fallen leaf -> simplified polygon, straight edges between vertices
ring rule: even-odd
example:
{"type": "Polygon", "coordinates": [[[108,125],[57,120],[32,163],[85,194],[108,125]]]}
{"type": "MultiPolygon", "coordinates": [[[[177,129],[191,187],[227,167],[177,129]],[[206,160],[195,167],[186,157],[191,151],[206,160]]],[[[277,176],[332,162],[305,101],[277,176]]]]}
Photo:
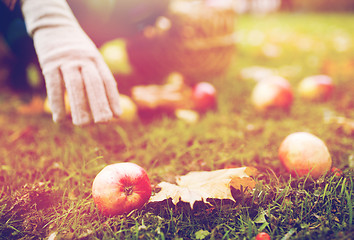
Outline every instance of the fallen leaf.
{"type": "Polygon", "coordinates": [[[190,108],[191,102],[190,100],[191,96],[191,88],[184,83],[182,78],[172,81],[162,85],[151,84],[149,85],[142,85],[136,86],[132,88],[132,98],[137,105],[139,109],[143,109],[152,110],[161,109],[174,110],[180,108],[190,108]]]}
{"type": "Polygon", "coordinates": [[[254,181],[251,177],[247,178],[233,177],[230,182],[230,187],[231,187],[237,190],[242,190],[246,191],[248,189],[254,189],[256,184],[255,179],[254,181]]]}
{"type": "Polygon", "coordinates": [[[260,212],[259,213],[254,221],[256,223],[262,224],[267,222],[266,217],[267,214],[265,210],[264,210],[260,212]]]}
{"type": "Polygon", "coordinates": [[[157,185],[161,188],[161,191],[159,192],[150,199],[150,202],[158,202],[171,198],[173,203],[176,204],[180,201],[185,202],[189,202],[192,208],[194,202],[203,200],[203,193],[202,193],[198,191],[192,190],[186,187],[182,187],[177,185],[166,182],[162,182],[157,185]]]}
{"type": "Polygon", "coordinates": [[[326,123],[331,124],[339,129],[346,134],[351,135],[353,135],[354,133],[354,119],[347,118],[338,116],[326,116],[324,120],[326,123]]]}
{"type": "Polygon", "coordinates": [[[54,233],[51,233],[47,239],[50,240],[56,240],[57,238],[58,233],[56,232],[52,232],[54,233]]]}
{"type": "Polygon", "coordinates": [[[210,235],[211,233],[209,231],[205,230],[200,230],[195,233],[195,238],[198,239],[204,239],[210,235]]]}
{"type": "Polygon", "coordinates": [[[255,188],[256,184],[255,180],[249,177],[247,178],[233,177],[230,182],[230,188],[232,196],[233,197],[235,201],[237,201],[245,194],[249,193],[249,191],[255,188]]]}
{"type": "Polygon", "coordinates": [[[258,175],[259,173],[258,169],[257,169],[253,167],[248,167],[245,169],[245,173],[251,177],[254,177],[258,175]]]}
{"type": "Polygon", "coordinates": [[[44,100],[39,96],[34,96],[31,101],[30,103],[22,105],[17,108],[17,111],[21,114],[27,115],[34,114],[39,114],[43,113],[44,109],[44,100]]]}
{"type": "Polygon", "coordinates": [[[155,194],[150,200],[150,202],[159,202],[171,198],[173,203],[176,204],[180,201],[189,203],[192,209],[195,201],[202,201],[206,203],[206,199],[229,199],[235,201],[231,193],[230,184],[232,179],[234,179],[233,183],[236,187],[236,179],[238,179],[242,182],[240,186],[248,184],[247,187],[251,188],[250,173],[255,174],[257,173],[253,168],[245,167],[239,168],[224,169],[212,171],[199,171],[191,172],[183,176],[177,177],[176,182],[178,184],[173,184],[165,182],[162,182],[157,185],[161,188],[161,191],[155,194]]]}
{"type": "Polygon", "coordinates": [[[34,184],[27,184],[22,187],[19,191],[15,192],[13,196],[14,200],[8,212],[12,212],[13,214],[25,212],[23,211],[28,211],[28,209],[44,209],[54,205],[58,203],[58,196],[55,191],[50,185],[49,182],[39,182],[34,184]]]}
{"type": "Polygon", "coordinates": [[[13,144],[11,143],[15,143],[18,140],[24,138],[30,137],[34,135],[35,131],[35,127],[31,126],[26,126],[25,128],[16,130],[16,131],[11,134],[8,138],[8,143],[13,144]]]}
{"type": "Polygon", "coordinates": [[[176,109],[175,112],[176,117],[181,120],[185,121],[187,123],[193,124],[197,123],[199,119],[199,115],[197,111],[186,109],[176,109]]]}

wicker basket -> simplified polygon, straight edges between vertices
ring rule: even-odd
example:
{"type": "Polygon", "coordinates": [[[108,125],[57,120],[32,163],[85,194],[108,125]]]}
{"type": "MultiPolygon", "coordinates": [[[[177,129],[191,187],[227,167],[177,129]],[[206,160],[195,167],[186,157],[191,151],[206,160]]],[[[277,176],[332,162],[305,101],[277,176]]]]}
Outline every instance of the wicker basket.
{"type": "Polygon", "coordinates": [[[196,81],[202,79],[221,74],[227,69],[233,57],[235,46],[235,20],[236,16],[235,12],[230,9],[222,9],[209,7],[205,5],[200,5],[196,6],[192,6],[187,11],[183,11],[170,9],[166,15],[157,19],[155,25],[146,27],[142,33],[129,40],[127,48],[130,61],[137,72],[149,78],[160,78],[174,71],[182,73],[187,78],[196,81]]]}

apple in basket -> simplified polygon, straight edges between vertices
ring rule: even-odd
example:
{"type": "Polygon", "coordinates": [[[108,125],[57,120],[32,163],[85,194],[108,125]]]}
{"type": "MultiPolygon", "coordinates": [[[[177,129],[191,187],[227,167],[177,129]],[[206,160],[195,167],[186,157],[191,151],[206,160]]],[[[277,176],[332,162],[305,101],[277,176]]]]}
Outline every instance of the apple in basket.
{"type": "Polygon", "coordinates": [[[251,100],[256,109],[263,111],[274,108],[278,108],[286,110],[290,109],[293,101],[293,92],[290,84],[285,78],[278,76],[270,76],[258,82],[254,88],[251,96],[251,100]]]}
{"type": "Polygon", "coordinates": [[[328,100],[332,93],[334,88],[334,84],[333,83],[332,78],[326,75],[313,75],[315,76],[310,76],[305,78],[299,83],[298,88],[298,92],[301,97],[305,99],[312,100],[328,100]]]}
{"type": "Polygon", "coordinates": [[[104,216],[111,216],[118,215],[131,212],[132,210],[141,208],[150,199],[151,193],[151,186],[149,178],[145,170],[141,167],[133,163],[126,162],[122,163],[117,163],[109,165],[104,168],[98,173],[93,182],[92,189],[92,197],[97,207],[104,216]]]}
{"type": "Polygon", "coordinates": [[[314,135],[310,133],[304,132],[297,132],[289,135],[283,140],[279,148],[278,154],[280,159],[282,163],[289,172],[296,176],[304,176],[308,174],[314,178],[318,178],[323,175],[330,171],[332,163],[331,157],[326,145],[323,141],[314,135]]]}
{"type": "Polygon", "coordinates": [[[211,84],[207,82],[199,82],[193,87],[192,92],[192,101],[194,105],[195,110],[200,111],[206,111],[215,107],[216,107],[217,97],[216,98],[217,92],[215,88],[212,84],[211,84]]]}

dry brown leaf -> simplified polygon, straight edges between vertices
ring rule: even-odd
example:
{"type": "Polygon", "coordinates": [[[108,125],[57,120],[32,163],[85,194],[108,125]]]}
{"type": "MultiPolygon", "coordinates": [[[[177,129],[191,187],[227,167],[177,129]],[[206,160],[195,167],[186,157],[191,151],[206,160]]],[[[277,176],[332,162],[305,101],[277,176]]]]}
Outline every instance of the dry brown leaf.
{"type": "Polygon", "coordinates": [[[347,118],[338,116],[332,116],[325,119],[325,122],[333,125],[337,127],[347,134],[350,135],[354,134],[354,119],[347,118]]]}
{"type": "Polygon", "coordinates": [[[139,109],[152,110],[161,109],[174,110],[180,108],[190,108],[191,100],[190,102],[191,91],[190,87],[185,84],[182,79],[175,80],[162,85],[157,85],[153,84],[149,85],[142,85],[136,86],[132,88],[132,98],[137,105],[139,109]]]}
{"type": "Polygon", "coordinates": [[[242,198],[243,194],[245,194],[249,193],[249,191],[255,188],[256,184],[255,180],[252,178],[245,178],[235,177],[231,179],[230,183],[230,187],[231,193],[234,199],[234,200],[238,201],[241,196],[242,198]]]}
{"type": "Polygon", "coordinates": [[[256,168],[252,167],[247,167],[245,171],[245,173],[251,177],[254,177],[258,175],[259,173],[259,172],[256,168]]]}
{"type": "MultiPolygon", "coordinates": [[[[227,199],[234,200],[231,193],[230,186],[231,180],[235,179],[239,179],[243,182],[251,182],[249,173],[256,174],[254,169],[246,167],[239,168],[234,168],[211,171],[201,171],[191,172],[186,175],[178,177],[176,180],[177,184],[173,184],[165,182],[162,182],[157,185],[162,189],[150,199],[150,202],[159,202],[171,198],[173,203],[176,204],[180,201],[189,203],[192,209],[195,201],[201,201],[206,202],[207,199],[227,199]]],[[[251,187],[251,183],[246,186],[251,187]]],[[[236,182],[232,184],[236,186],[236,182]]]]}
{"type": "Polygon", "coordinates": [[[26,128],[19,129],[12,133],[8,138],[8,143],[14,143],[18,140],[23,138],[32,137],[35,131],[35,127],[34,127],[30,125],[28,126],[24,127],[26,128]]]}
{"type": "Polygon", "coordinates": [[[245,178],[235,177],[231,179],[230,183],[230,187],[234,187],[232,188],[239,190],[244,189],[242,190],[250,189],[254,189],[256,184],[255,180],[254,180],[251,178],[245,178]]]}
{"type": "Polygon", "coordinates": [[[39,96],[34,96],[31,101],[30,103],[22,105],[17,108],[17,111],[21,114],[27,115],[34,114],[39,114],[43,113],[44,109],[44,100],[39,96]]]}

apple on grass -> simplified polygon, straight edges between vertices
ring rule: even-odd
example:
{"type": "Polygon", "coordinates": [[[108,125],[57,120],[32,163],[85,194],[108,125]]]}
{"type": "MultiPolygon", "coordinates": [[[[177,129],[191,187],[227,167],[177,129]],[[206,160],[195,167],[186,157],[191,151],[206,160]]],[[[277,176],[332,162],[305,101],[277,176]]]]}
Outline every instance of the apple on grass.
{"type": "Polygon", "coordinates": [[[264,232],[261,232],[257,234],[255,238],[255,240],[271,240],[271,239],[268,233],[264,232]]]}
{"type": "Polygon", "coordinates": [[[206,111],[215,107],[216,107],[217,96],[216,98],[216,96],[217,92],[214,86],[211,84],[207,82],[199,82],[193,87],[192,92],[192,96],[191,96],[194,107],[195,110],[200,111],[206,111]]]}
{"type": "Polygon", "coordinates": [[[252,92],[251,99],[252,103],[257,109],[261,111],[265,111],[274,108],[278,108],[286,110],[290,109],[293,101],[293,92],[290,83],[284,78],[280,76],[271,76],[264,79],[257,83],[252,92]]]}
{"type": "Polygon", "coordinates": [[[132,68],[130,65],[126,48],[126,41],[122,39],[115,39],[107,42],[100,47],[100,52],[104,60],[114,75],[115,74],[124,74],[128,75],[132,72],[132,68]]]}
{"type": "Polygon", "coordinates": [[[118,163],[109,165],[104,168],[98,173],[93,182],[92,189],[92,197],[97,207],[104,216],[111,216],[118,215],[131,212],[132,210],[141,208],[150,199],[151,193],[151,186],[149,178],[145,170],[141,167],[133,163],[126,162],[122,163],[118,163]]]}
{"type": "Polygon", "coordinates": [[[334,89],[334,85],[331,77],[330,77],[326,75],[313,75],[315,76],[310,76],[305,78],[299,83],[298,88],[298,92],[301,97],[305,99],[312,100],[325,100],[329,99],[334,89]]]}
{"type": "Polygon", "coordinates": [[[289,135],[283,140],[279,148],[278,154],[281,161],[285,168],[294,175],[299,177],[309,175],[316,179],[330,171],[332,163],[331,157],[327,147],[325,143],[320,139],[314,135],[310,133],[304,132],[297,132],[289,135]]]}
{"type": "Polygon", "coordinates": [[[119,102],[122,112],[120,116],[119,115],[119,120],[125,122],[132,122],[138,119],[138,115],[137,112],[138,110],[136,105],[132,99],[128,96],[126,95],[120,94],[119,98],[119,102]]]}
{"type": "Polygon", "coordinates": [[[335,176],[339,177],[343,175],[343,171],[341,169],[334,167],[333,168],[332,166],[331,171],[335,176]]]}

